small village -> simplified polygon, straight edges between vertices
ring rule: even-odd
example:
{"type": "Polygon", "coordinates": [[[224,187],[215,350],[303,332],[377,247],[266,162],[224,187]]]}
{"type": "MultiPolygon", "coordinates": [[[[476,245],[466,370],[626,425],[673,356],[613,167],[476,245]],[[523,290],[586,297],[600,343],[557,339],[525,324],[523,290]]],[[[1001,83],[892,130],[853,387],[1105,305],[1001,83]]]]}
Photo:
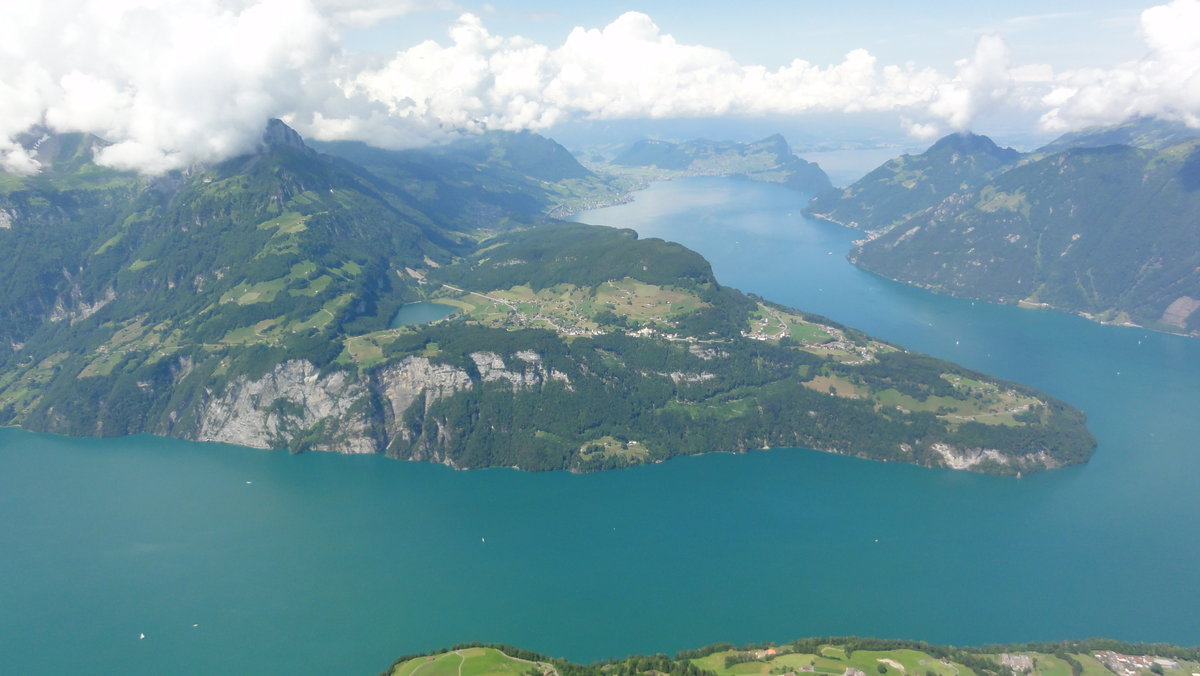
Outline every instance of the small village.
{"type": "MultiPolygon", "coordinates": [[[[1147,655],[1130,655],[1109,651],[1095,652],[1094,657],[1110,670],[1119,676],[1137,676],[1148,671],[1153,673],[1162,674],[1166,670],[1180,670],[1179,662],[1172,659],[1147,655]]],[[[1200,672],[1193,672],[1190,676],[1200,676],[1200,672]]]]}
{"type": "MultiPolygon", "coordinates": [[[[566,284],[536,291],[526,287],[478,292],[443,283],[441,290],[452,295],[438,299],[442,303],[452,304],[471,319],[487,326],[514,328],[547,328],[567,337],[594,337],[614,330],[633,337],[656,338],[695,344],[724,342],[724,339],[708,339],[680,335],[674,329],[677,318],[705,305],[698,298],[683,292],[625,279],[607,281],[593,292],[566,284]],[[626,326],[597,324],[595,312],[609,310],[626,326]]],[[[887,347],[872,341],[858,342],[851,339],[841,329],[809,321],[797,315],[760,303],[742,337],[763,342],[777,342],[789,337],[797,348],[852,366],[872,361],[878,351],[887,347]]]]}

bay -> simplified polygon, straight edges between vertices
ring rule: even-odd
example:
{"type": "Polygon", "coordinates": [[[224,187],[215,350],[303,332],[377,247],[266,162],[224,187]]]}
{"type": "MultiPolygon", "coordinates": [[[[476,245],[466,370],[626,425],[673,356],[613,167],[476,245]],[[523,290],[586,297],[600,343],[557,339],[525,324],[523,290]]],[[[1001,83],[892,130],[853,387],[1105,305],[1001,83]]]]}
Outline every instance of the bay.
{"type": "Polygon", "coordinates": [[[314,453],[299,455],[146,437],[95,440],[0,430],[0,647],[9,673],[36,674],[73,670],[131,674],[286,673],[377,673],[399,654],[473,640],[505,642],[577,660],[689,648],[720,640],[747,642],[834,633],[902,637],[957,644],[1094,636],[1200,644],[1200,525],[1199,380],[1200,341],[1096,324],[1069,315],[936,296],[859,271],[843,259],[856,232],[800,217],[805,196],[771,185],[733,179],[698,178],[655,184],[630,203],[577,216],[682,242],[708,256],[722,282],[859,327],[886,339],[1043,389],[1086,410],[1100,444],[1091,463],[1016,480],[866,461],[795,449],[677,459],[660,465],[588,475],[490,470],[458,473],[440,466],[314,453]]]}

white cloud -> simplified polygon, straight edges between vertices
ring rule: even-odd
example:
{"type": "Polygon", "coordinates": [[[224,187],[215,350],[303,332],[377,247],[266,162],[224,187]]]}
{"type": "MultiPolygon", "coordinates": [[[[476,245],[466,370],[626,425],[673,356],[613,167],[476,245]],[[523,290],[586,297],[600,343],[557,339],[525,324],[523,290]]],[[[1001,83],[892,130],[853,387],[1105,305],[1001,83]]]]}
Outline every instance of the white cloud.
{"type": "Polygon", "coordinates": [[[490,33],[479,17],[464,13],[450,28],[448,42],[427,41],[378,60],[344,51],[340,32],[423,9],[452,7],[452,0],[49,0],[0,4],[0,169],[34,172],[38,163],[14,138],[41,124],[53,130],[91,132],[111,142],[97,157],[104,164],[154,173],[252,150],[268,117],[281,116],[307,135],[325,139],[349,138],[392,147],[410,146],[482,129],[546,129],[570,118],[669,118],[734,115],[799,115],[815,112],[898,111],[912,134],[923,139],[947,129],[965,130],[979,115],[1001,106],[1049,107],[1042,124],[1055,130],[1116,121],[1132,115],[1158,115],[1200,123],[1200,0],[1178,0],[1143,12],[1140,29],[1150,51],[1145,60],[1111,69],[1075,70],[1057,76],[1047,65],[1013,65],[1003,39],[986,35],[950,75],[912,64],[884,65],[864,49],[851,50],[838,64],[818,65],[799,59],[776,69],[738,63],[727,51],[676,41],[644,14],[629,11],[602,28],[575,28],[558,47],[490,33]]]}
{"type": "Polygon", "coordinates": [[[30,169],[26,156],[10,142],[13,135],[41,123],[54,130],[91,132],[113,143],[99,152],[97,161],[118,168],[133,168],[154,173],[202,161],[218,160],[254,147],[267,118],[302,104],[308,71],[326,68],[337,46],[327,22],[308,1],[262,0],[251,2],[218,2],[214,0],[60,0],[45,3],[7,3],[0,11],[0,79],[10,91],[0,92],[1,163],[9,169],[30,169]]]}
{"type": "Polygon", "coordinates": [[[348,83],[347,91],[385,105],[391,114],[422,127],[533,129],[547,128],[572,116],[606,119],[641,117],[660,118],[732,115],[791,114],[821,111],[880,111],[919,105],[933,98],[942,79],[935,71],[908,66],[881,66],[864,50],[852,50],[839,65],[820,67],[799,59],[776,70],[738,64],[729,53],[704,46],[679,43],[642,13],[627,12],[602,29],[574,28],[562,45],[554,49],[519,38],[491,36],[477,16],[463,15],[450,31],[451,44],[443,47],[431,40],[399,53],[383,67],[360,73],[348,83]]]}
{"type": "Polygon", "coordinates": [[[1111,69],[1078,69],[1061,74],[1052,90],[1044,96],[1043,103],[1051,109],[1041,118],[1041,125],[1048,130],[1065,131],[1091,126],[1116,123],[1134,116],[1153,116],[1181,121],[1193,127],[1200,126],[1200,0],[1177,0],[1145,10],[1141,15],[1140,32],[1150,51],[1141,61],[1126,63],[1111,69]]]}
{"type": "Polygon", "coordinates": [[[937,97],[929,106],[929,113],[942,119],[955,131],[965,131],[981,111],[1005,101],[1011,89],[1013,80],[1010,74],[1008,48],[999,36],[985,35],[978,40],[973,57],[955,62],[959,72],[954,79],[939,86],[937,97]]]}
{"type": "Polygon", "coordinates": [[[901,122],[907,133],[915,139],[925,141],[930,140],[940,135],[943,131],[937,124],[927,123],[919,123],[907,117],[902,117],[901,122]]]}

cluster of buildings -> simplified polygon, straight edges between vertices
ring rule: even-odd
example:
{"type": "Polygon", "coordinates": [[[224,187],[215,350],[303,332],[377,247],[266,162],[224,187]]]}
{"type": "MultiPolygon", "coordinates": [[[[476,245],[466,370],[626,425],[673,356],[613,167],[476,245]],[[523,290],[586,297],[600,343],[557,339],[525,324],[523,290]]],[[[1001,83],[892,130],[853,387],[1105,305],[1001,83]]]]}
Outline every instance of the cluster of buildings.
{"type": "Polygon", "coordinates": [[[1028,673],[1033,671],[1035,664],[1032,656],[1024,654],[1018,654],[1002,653],[1000,656],[1000,663],[1009,667],[1015,672],[1028,673]]]}
{"type": "Polygon", "coordinates": [[[1112,651],[1102,651],[1094,654],[1095,658],[1116,674],[1120,676],[1136,676],[1140,673],[1151,669],[1157,664],[1162,669],[1180,669],[1177,661],[1166,658],[1145,655],[1141,656],[1123,654],[1112,651]]]}

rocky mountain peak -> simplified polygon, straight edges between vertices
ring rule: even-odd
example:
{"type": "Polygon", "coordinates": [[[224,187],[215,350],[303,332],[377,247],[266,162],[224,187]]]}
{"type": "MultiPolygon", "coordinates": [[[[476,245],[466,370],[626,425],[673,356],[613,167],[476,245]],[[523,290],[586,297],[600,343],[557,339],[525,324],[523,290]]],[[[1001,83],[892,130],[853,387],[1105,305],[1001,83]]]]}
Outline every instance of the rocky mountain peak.
{"type": "Polygon", "coordinates": [[[268,122],[262,137],[262,141],[265,147],[269,149],[283,147],[290,147],[300,149],[308,149],[299,133],[277,118],[271,118],[268,122]]]}

